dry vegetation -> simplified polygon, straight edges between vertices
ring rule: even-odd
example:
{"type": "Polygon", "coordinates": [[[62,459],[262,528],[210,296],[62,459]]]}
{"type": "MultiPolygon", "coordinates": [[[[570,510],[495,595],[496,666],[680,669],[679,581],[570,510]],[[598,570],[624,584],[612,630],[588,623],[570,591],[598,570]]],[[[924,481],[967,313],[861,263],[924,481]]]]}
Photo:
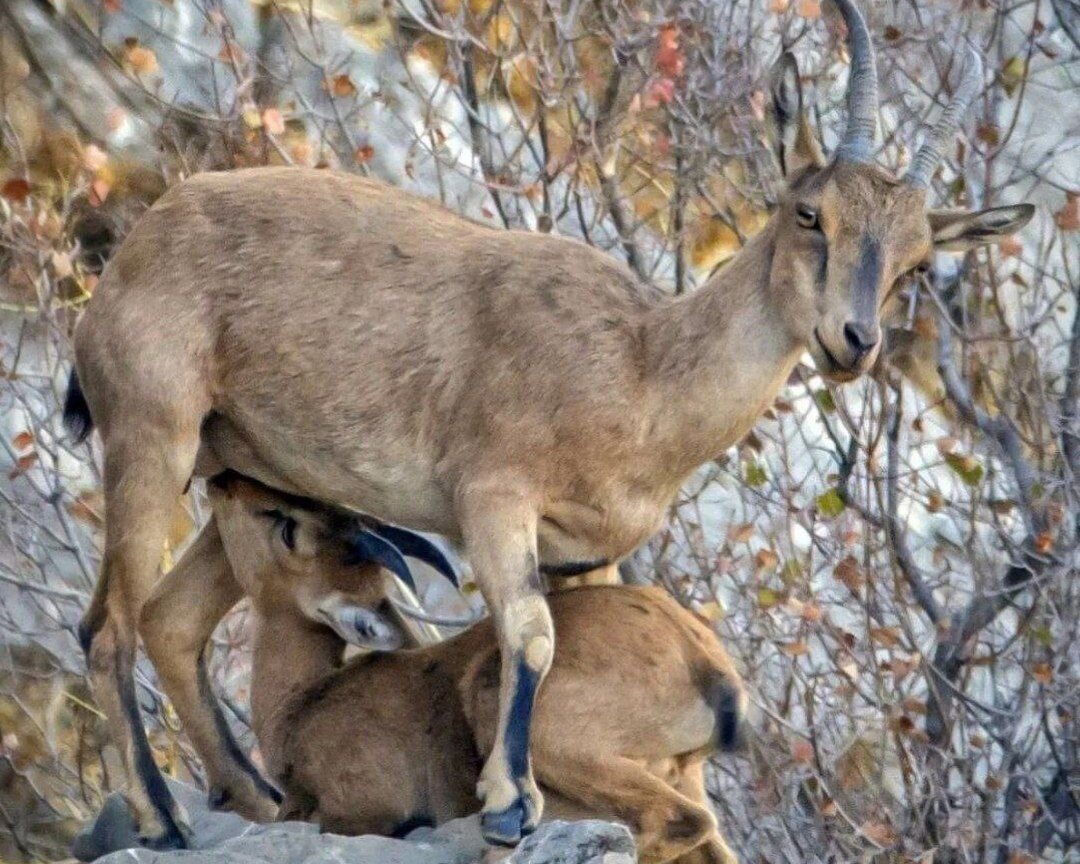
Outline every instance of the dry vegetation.
{"type": "MultiPolygon", "coordinates": [[[[906,290],[891,312],[890,350],[870,381],[836,390],[803,367],[748,440],[707,467],[681,497],[668,528],[626,566],[630,579],[659,581],[717,626],[755,693],[757,737],[747,757],[718,765],[711,782],[725,833],[745,861],[865,860],[991,862],[1066,860],[1080,841],[1078,519],[1080,515],[1080,316],[1075,315],[1080,265],[1080,15],[1072,0],[912,0],[868,5],[883,83],[881,164],[902,169],[919,127],[948,96],[954,50],[967,38],[986,56],[987,81],[960,142],[932,184],[940,206],[1033,201],[1041,211],[1027,231],[997,249],[940,261],[935,278],[906,290]]],[[[770,204],[777,172],[763,143],[768,67],[783,45],[800,55],[815,127],[827,147],[834,141],[846,64],[839,22],[815,0],[387,0],[68,0],[9,0],[0,7],[0,656],[0,861],[65,858],[70,831],[98,805],[110,762],[71,631],[93,583],[102,518],[94,453],[63,441],[57,415],[71,326],[117,239],[167,185],[196,170],[265,163],[314,164],[362,172],[424,192],[481,220],[575,236],[606,249],[669,291],[689,291],[758,228],[770,204]]],[[[198,767],[145,669],[142,693],[161,763],[198,778],[198,767]]],[[[242,723],[245,630],[242,612],[220,631],[214,665],[242,723]]],[[[164,564],[204,515],[197,495],[180,506],[164,564]]]]}

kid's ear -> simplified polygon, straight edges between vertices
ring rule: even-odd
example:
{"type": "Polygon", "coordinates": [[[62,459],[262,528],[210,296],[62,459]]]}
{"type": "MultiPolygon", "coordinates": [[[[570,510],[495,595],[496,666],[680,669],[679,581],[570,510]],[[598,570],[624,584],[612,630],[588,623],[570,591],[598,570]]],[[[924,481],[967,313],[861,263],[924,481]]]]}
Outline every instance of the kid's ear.
{"type": "Polygon", "coordinates": [[[803,108],[802,88],[797,62],[792,52],[784,52],[772,68],[770,75],[771,107],[769,113],[769,132],[776,157],[785,178],[790,179],[807,167],[822,167],[825,163],[824,156],[808,125],[803,108]]]}
{"type": "Polygon", "coordinates": [[[358,603],[347,595],[337,592],[333,592],[319,599],[313,609],[305,611],[309,618],[332,629],[347,644],[373,651],[392,651],[403,647],[409,639],[398,621],[380,611],[358,603]]]}
{"type": "Polygon", "coordinates": [[[995,243],[1023,228],[1035,214],[1035,207],[1031,203],[985,209],[981,211],[941,210],[930,211],[928,216],[932,232],[934,245],[937,249],[951,251],[965,251],[976,247],[995,243]]]}

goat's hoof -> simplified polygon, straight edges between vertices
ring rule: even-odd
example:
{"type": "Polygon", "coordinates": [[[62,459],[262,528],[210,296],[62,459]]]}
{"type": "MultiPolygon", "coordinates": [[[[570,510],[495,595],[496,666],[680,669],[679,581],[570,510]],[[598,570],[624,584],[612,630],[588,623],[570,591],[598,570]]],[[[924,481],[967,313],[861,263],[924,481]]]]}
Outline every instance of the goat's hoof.
{"type": "Polygon", "coordinates": [[[232,796],[228,789],[222,786],[211,786],[208,793],[208,805],[211,810],[220,812],[230,809],[232,805],[232,796]]]}
{"type": "Polygon", "coordinates": [[[153,836],[140,835],[140,846],[155,851],[180,850],[191,848],[189,833],[173,825],[159,835],[153,836]]]}
{"type": "Polygon", "coordinates": [[[172,815],[166,816],[158,815],[163,824],[163,831],[154,835],[140,834],[139,840],[142,847],[155,851],[180,850],[191,848],[192,844],[192,831],[186,823],[172,815]]]}
{"type": "Polygon", "coordinates": [[[533,812],[537,808],[529,806],[524,797],[519,797],[505,808],[497,811],[481,812],[481,828],[484,839],[492,845],[514,846],[525,836],[535,829],[536,818],[533,812]]]}

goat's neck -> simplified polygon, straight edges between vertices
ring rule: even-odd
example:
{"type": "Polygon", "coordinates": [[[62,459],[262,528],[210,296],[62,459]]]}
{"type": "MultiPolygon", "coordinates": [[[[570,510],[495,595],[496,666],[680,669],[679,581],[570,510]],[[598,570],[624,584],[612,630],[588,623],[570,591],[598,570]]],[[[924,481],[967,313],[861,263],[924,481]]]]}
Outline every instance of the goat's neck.
{"type": "Polygon", "coordinates": [[[701,288],[654,309],[646,327],[647,376],[652,388],[653,438],[669,470],[687,472],[714,457],[743,437],[774,399],[791,372],[804,347],[789,335],[769,284],[776,238],[771,223],[701,288]]]}
{"type": "Polygon", "coordinates": [[[257,616],[250,688],[253,731],[258,739],[269,769],[274,773],[274,756],[280,748],[280,734],[288,730],[280,727],[289,725],[281,710],[287,708],[297,694],[340,666],[345,648],[340,637],[328,629],[316,626],[291,614],[261,615],[257,616]]]}

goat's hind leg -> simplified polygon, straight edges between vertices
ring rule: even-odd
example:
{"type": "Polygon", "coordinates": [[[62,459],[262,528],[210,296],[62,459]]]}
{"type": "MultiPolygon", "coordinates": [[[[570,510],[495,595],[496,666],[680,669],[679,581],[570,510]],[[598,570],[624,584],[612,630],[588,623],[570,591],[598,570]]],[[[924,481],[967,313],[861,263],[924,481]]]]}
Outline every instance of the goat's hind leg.
{"type": "MultiPolygon", "coordinates": [[[[677,864],[738,864],[738,859],[716,826],[703,843],[677,859],[677,864]]],[[[677,787],[684,794],[704,807],[712,810],[706,787],[704,772],[705,757],[690,757],[684,759],[680,769],[677,787]]]]}
{"type": "Polygon", "coordinates": [[[593,741],[550,740],[541,732],[534,743],[534,756],[538,780],[548,788],[597,816],[616,818],[626,823],[634,833],[641,861],[645,864],[664,864],[678,860],[707,841],[716,831],[715,819],[709,809],[694,801],[651,772],[642,764],[617,754],[594,753],[588,750],[593,741]]]}
{"type": "Polygon", "coordinates": [[[254,821],[270,821],[276,816],[280,795],[253,765],[234,738],[210,685],[206,665],[206,647],[215,626],[243,595],[243,589],[235,579],[220,538],[216,519],[210,521],[170,572],[158,584],[142,611],[140,633],[163,686],[204,764],[210,788],[211,807],[232,810],[254,821]]]}
{"type": "Polygon", "coordinates": [[[483,768],[477,792],[483,802],[482,831],[489,843],[514,844],[537,826],[544,802],[533,776],[529,750],[530,729],[537,690],[550,668],[554,646],[554,632],[551,617],[541,587],[537,556],[536,506],[529,496],[506,481],[471,486],[459,499],[459,515],[465,541],[465,550],[492,616],[499,642],[501,661],[498,720],[493,748],[483,768]]]}
{"type": "Polygon", "coordinates": [[[104,559],[93,601],[79,628],[96,700],[108,718],[114,742],[119,748],[126,781],[125,795],[135,813],[141,837],[149,847],[170,848],[186,846],[187,832],[184,816],[158,769],[142,722],[134,678],[139,618],[142,606],[154,587],[171,514],[190,476],[198,444],[198,421],[169,428],[136,417],[128,428],[102,431],[105,442],[105,500],[107,516],[104,559]]]}

